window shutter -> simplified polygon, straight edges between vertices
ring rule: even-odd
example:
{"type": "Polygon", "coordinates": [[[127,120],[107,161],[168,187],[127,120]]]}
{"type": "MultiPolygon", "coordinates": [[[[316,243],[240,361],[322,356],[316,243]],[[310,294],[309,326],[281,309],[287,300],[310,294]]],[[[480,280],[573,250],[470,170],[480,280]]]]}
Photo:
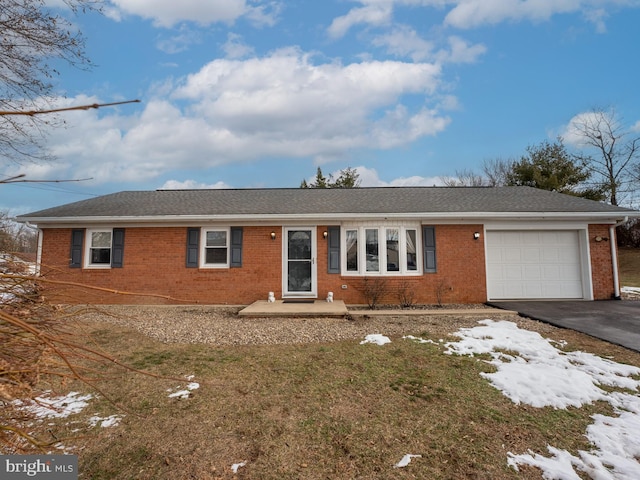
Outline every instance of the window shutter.
{"type": "Polygon", "coordinates": [[[200,232],[200,228],[196,227],[197,228],[187,228],[187,244],[186,263],[186,267],[191,268],[198,268],[199,246],[200,232]]]}
{"type": "Polygon", "coordinates": [[[423,226],[423,236],[424,258],[424,269],[425,273],[436,273],[436,254],[435,231],[435,226],[423,226]]]}
{"type": "Polygon", "coordinates": [[[74,268],[81,268],[82,264],[82,258],[83,244],[85,232],[84,229],[72,229],[71,243],[71,247],[70,260],[69,267],[74,268]]]}
{"type": "Polygon", "coordinates": [[[242,267],[242,255],[243,235],[243,231],[242,227],[231,227],[230,232],[231,240],[230,244],[231,250],[230,263],[230,267],[242,267]]]}
{"type": "Polygon", "coordinates": [[[340,273],[340,226],[330,226],[327,228],[328,256],[328,273],[340,273]]]}
{"type": "Polygon", "coordinates": [[[111,268],[122,268],[123,266],[124,239],[125,234],[125,230],[122,228],[114,228],[112,232],[112,249],[111,268]]]}

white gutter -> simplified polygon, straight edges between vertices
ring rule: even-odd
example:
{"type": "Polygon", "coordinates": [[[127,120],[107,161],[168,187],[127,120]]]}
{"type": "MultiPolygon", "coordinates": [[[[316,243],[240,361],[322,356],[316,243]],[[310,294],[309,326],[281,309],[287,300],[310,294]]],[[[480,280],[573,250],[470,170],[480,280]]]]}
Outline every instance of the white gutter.
{"type": "MultiPolygon", "coordinates": [[[[29,222],[52,227],[56,225],[145,223],[165,223],[185,224],[200,222],[243,222],[247,221],[265,223],[299,221],[315,221],[332,222],[349,220],[386,219],[422,219],[430,221],[444,220],[449,221],[506,220],[576,220],[597,221],[606,220],[615,221],[617,212],[418,212],[396,213],[391,212],[349,213],[329,212],[331,213],[299,214],[227,214],[209,215],[109,216],[48,217],[16,218],[21,222],[29,222]]],[[[630,212],[629,216],[640,216],[640,212],[630,212]]]]}
{"type": "Polygon", "coordinates": [[[621,294],[619,282],[619,273],[617,251],[617,241],[615,228],[627,222],[629,218],[627,215],[624,220],[620,221],[614,225],[611,225],[609,229],[609,233],[611,252],[613,274],[614,292],[614,299],[621,300],[621,294]]]}

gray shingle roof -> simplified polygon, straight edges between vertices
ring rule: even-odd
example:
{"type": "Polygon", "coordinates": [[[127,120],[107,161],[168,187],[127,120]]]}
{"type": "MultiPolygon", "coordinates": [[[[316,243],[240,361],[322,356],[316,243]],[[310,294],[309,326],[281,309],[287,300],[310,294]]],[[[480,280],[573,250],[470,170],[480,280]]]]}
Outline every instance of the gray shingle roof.
{"type": "Polygon", "coordinates": [[[384,187],[380,188],[334,189],[245,189],[124,191],[34,212],[20,216],[18,220],[48,222],[96,217],[144,218],[182,216],[230,216],[235,215],[245,217],[267,215],[279,216],[310,215],[336,216],[371,215],[447,214],[514,213],[575,213],[620,216],[630,214],[635,217],[639,212],[567,195],[525,187],[384,187]]]}

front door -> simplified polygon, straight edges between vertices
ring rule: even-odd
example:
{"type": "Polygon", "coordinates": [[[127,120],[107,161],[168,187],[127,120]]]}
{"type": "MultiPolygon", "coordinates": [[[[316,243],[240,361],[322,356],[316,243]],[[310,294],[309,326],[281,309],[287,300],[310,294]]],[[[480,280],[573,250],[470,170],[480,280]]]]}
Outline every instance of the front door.
{"type": "Polygon", "coordinates": [[[316,284],[316,231],[315,227],[285,227],[284,234],[283,297],[317,297],[316,284]]]}

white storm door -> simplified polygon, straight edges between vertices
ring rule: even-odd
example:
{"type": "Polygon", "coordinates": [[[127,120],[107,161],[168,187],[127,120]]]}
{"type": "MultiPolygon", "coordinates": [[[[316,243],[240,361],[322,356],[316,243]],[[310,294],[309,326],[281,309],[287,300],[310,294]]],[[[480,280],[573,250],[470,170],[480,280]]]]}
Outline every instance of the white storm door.
{"type": "Polygon", "coordinates": [[[316,227],[284,227],[284,253],[283,257],[284,261],[283,270],[283,297],[317,297],[316,227]]]}

